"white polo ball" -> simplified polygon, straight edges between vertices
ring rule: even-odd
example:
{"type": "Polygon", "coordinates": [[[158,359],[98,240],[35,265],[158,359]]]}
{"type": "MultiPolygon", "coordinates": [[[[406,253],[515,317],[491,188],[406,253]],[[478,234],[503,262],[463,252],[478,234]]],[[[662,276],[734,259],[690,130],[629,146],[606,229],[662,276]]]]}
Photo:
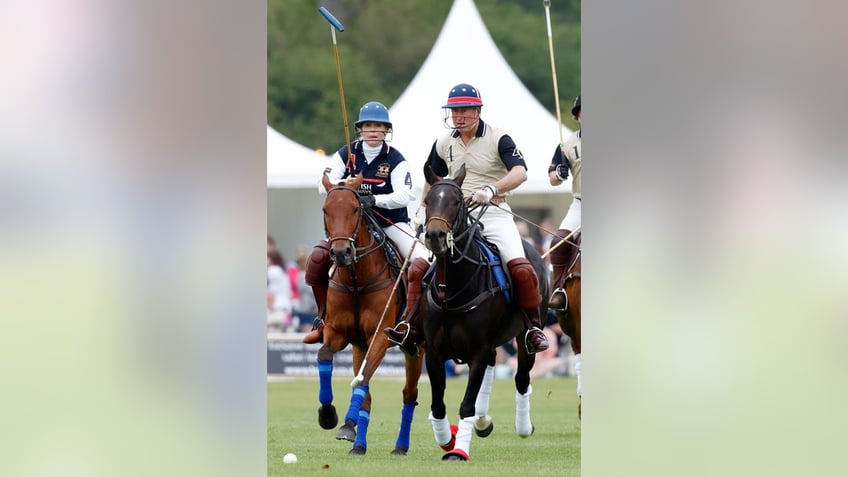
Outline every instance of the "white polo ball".
{"type": "Polygon", "coordinates": [[[297,456],[293,453],[286,453],[283,458],[283,462],[286,464],[292,464],[297,463],[297,456]]]}

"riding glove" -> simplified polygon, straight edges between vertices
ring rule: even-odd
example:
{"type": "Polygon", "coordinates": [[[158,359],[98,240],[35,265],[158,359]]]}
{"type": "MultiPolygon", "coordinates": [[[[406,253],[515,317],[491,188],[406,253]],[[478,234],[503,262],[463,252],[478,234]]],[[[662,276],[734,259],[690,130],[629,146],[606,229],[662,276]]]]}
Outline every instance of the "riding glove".
{"type": "Polygon", "coordinates": [[[473,201],[478,204],[486,204],[490,202],[495,195],[497,195],[497,188],[491,185],[487,185],[475,192],[473,196],[473,201]]]}
{"type": "Polygon", "coordinates": [[[568,172],[569,168],[567,164],[560,164],[556,166],[555,173],[556,176],[559,180],[564,181],[568,178],[568,172]]]}
{"type": "Polygon", "coordinates": [[[424,225],[426,220],[426,209],[422,206],[420,206],[413,217],[411,219],[411,226],[416,235],[418,234],[418,229],[424,225]]]}
{"type": "Polygon", "coordinates": [[[370,195],[364,195],[360,197],[360,203],[362,208],[364,209],[368,209],[375,205],[375,201],[376,201],[374,196],[369,194],[370,195]]]}

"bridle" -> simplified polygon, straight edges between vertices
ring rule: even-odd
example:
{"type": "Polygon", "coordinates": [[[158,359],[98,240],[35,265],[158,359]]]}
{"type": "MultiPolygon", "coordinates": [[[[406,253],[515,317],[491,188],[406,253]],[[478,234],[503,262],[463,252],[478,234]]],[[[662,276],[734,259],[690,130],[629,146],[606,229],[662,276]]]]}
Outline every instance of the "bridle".
{"type": "MultiPolygon", "coordinates": [[[[359,232],[362,227],[363,220],[365,213],[360,208],[355,227],[354,227],[352,236],[347,236],[331,237],[327,230],[326,221],[326,213],[324,217],[324,224],[325,234],[328,238],[329,244],[331,248],[336,241],[344,241],[348,242],[352,253],[352,264],[354,265],[358,262],[377,250],[383,247],[385,240],[385,235],[382,241],[378,242],[372,234],[369,244],[361,248],[357,246],[357,241],[359,232]]],[[[337,185],[330,189],[327,194],[328,196],[333,192],[340,190],[346,190],[354,194],[357,199],[359,195],[358,191],[350,187],[342,185],[337,185]]]]}

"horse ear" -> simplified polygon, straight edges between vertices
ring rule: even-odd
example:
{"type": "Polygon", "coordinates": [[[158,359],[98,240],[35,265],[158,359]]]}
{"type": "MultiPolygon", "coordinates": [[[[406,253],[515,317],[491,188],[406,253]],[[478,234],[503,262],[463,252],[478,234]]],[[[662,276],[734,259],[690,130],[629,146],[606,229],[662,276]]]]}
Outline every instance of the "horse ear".
{"type": "Polygon", "coordinates": [[[352,178],[350,183],[349,186],[358,191],[363,180],[363,173],[359,173],[359,174],[352,178]]]}
{"type": "Polygon", "coordinates": [[[424,168],[424,172],[425,178],[427,183],[431,185],[438,181],[438,178],[432,169],[432,168],[429,163],[427,163],[424,168]]]}
{"type": "Polygon", "coordinates": [[[333,186],[327,174],[323,174],[322,177],[321,183],[325,189],[325,191],[329,191],[333,186]]]}
{"type": "Polygon", "coordinates": [[[464,163],[463,163],[457,175],[454,179],[457,185],[461,186],[466,176],[466,167],[464,163]]]}

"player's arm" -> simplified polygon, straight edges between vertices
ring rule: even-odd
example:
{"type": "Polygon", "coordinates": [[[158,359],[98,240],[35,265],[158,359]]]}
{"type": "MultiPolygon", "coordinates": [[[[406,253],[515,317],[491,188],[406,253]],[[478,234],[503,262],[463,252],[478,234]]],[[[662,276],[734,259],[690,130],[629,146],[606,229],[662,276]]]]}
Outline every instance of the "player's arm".
{"type": "Polygon", "coordinates": [[[510,136],[505,134],[499,139],[498,146],[498,153],[508,172],[504,177],[492,184],[497,190],[498,194],[502,194],[509,191],[513,190],[527,180],[527,167],[523,155],[510,136]]]}
{"type": "Polygon", "coordinates": [[[558,145],[555,149],[549,168],[548,167],[549,180],[552,186],[557,186],[563,183],[564,180],[568,177],[569,163],[563,154],[562,147],[558,145]]]}
{"type": "Polygon", "coordinates": [[[399,162],[391,172],[391,181],[393,192],[389,194],[378,194],[374,195],[376,206],[387,209],[406,208],[415,198],[412,188],[412,183],[411,174],[409,171],[409,163],[405,160],[399,162]]]}

